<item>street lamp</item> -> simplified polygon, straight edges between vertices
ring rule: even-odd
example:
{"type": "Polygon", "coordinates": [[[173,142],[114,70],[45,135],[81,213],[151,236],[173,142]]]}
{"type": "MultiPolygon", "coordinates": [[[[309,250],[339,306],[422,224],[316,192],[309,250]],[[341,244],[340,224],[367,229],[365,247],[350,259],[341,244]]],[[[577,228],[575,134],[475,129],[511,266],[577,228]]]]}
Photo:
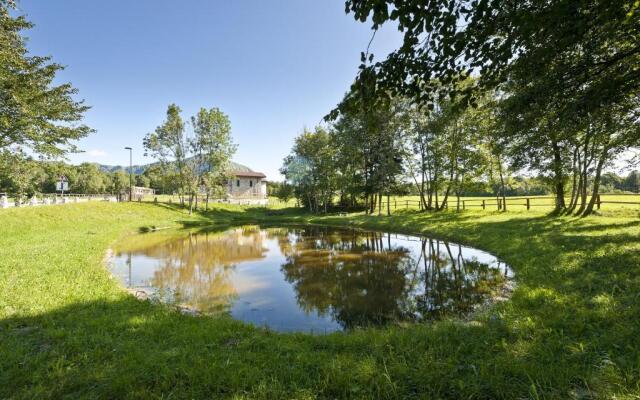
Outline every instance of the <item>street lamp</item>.
{"type": "Polygon", "coordinates": [[[129,150],[130,154],[130,169],[129,173],[130,183],[130,188],[129,193],[130,191],[129,201],[132,201],[132,178],[133,174],[132,167],[132,148],[130,147],[126,147],[123,149],[128,150],[129,150]]]}

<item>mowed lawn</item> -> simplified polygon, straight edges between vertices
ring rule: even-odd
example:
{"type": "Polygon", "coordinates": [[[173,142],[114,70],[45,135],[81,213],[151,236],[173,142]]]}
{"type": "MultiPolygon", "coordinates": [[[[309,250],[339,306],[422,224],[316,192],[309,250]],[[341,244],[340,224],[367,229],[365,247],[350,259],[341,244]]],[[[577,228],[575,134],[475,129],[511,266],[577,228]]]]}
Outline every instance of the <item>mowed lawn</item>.
{"type": "Polygon", "coordinates": [[[296,210],[272,211],[228,206],[191,216],[168,205],[147,203],[95,203],[0,210],[0,398],[263,398],[366,398],[577,399],[600,398],[637,399],[640,395],[640,214],[637,209],[601,210],[601,214],[585,218],[548,216],[540,210],[500,212],[487,210],[435,213],[399,211],[390,217],[357,215],[311,216],[296,210]],[[152,226],[162,227],[212,223],[230,224],[275,220],[323,223],[437,236],[490,251],[513,266],[518,284],[511,298],[468,320],[453,320],[318,336],[274,333],[226,318],[184,316],[169,307],[137,300],[121,289],[102,264],[106,249],[117,239],[152,226]]]}

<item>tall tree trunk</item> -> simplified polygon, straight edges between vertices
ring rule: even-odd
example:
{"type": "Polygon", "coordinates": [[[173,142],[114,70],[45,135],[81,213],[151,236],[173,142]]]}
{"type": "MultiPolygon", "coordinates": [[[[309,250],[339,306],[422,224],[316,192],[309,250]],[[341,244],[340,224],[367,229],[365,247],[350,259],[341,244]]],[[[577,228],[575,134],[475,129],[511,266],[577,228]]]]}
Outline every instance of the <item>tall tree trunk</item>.
{"type": "Polygon", "coordinates": [[[445,191],[443,199],[440,205],[436,205],[437,207],[437,211],[439,211],[443,210],[448,200],[448,197],[452,186],[457,179],[457,177],[454,177],[454,168],[453,166],[450,170],[449,178],[449,182],[445,191]]]}
{"type": "Polygon", "coordinates": [[[580,206],[576,213],[577,215],[582,214],[587,206],[588,177],[588,170],[596,155],[595,143],[589,152],[589,147],[592,130],[589,124],[585,133],[585,139],[583,149],[583,161],[581,167],[581,183],[579,197],[580,195],[580,206]]]}
{"type": "Polygon", "coordinates": [[[419,194],[419,197],[420,209],[425,208],[426,208],[427,205],[425,197],[425,176],[424,171],[421,171],[421,179],[419,183],[414,173],[411,174],[414,180],[417,189],[419,194]]]}
{"type": "Polygon", "coordinates": [[[587,206],[582,215],[586,216],[592,213],[596,201],[599,194],[599,187],[601,176],[602,169],[607,158],[608,153],[609,149],[605,148],[602,153],[596,167],[596,172],[593,183],[592,195],[590,200],[587,206]]]}
{"type": "Polygon", "coordinates": [[[443,199],[439,206],[438,206],[436,210],[438,211],[442,211],[444,209],[447,202],[450,191],[451,185],[448,185],[445,191],[443,199]]]}
{"type": "Polygon", "coordinates": [[[369,214],[369,209],[370,211],[369,204],[369,193],[365,192],[364,202],[365,206],[365,213],[368,214],[369,214]]]}
{"type": "Polygon", "coordinates": [[[421,180],[420,199],[421,203],[425,209],[427,208],[427,204],[425,196],[425,174],[423,170],[421,173],[421,180]]]}
{"type": "Polygon", "coordinates": [[[499,171],[499,175],[501,184],[502,206],[502,211],[506,211],[507,209],[506,205],[505,184],[503,171],[502,164],[500,158],[498,158],[499,171]]]}
{"type": "Polygon", "coordinates": [[[576,208],[578,206],[578,202],[580,199],[580,194],[582,193],[583,189],[584,182],[582,173],[578,170],[578,179],[577,186],[572,191],[572,199],[567,208],[566,212],[569,214],[573,212],[576,208]],[[573,193],[575,190],[575,194],[573,193]]]}
{"type": "Polygon", "coordinates": [[[376,202],[377,201],[375,193],[371,193],[370,206],[369,204],[370,210],[369,214],[374,214],[376,202]]]}
{"type": "MultiPolygon", "coordinates": [[[[588,175],[584,169],[581,173],[579,184],[579,193],[576,200],[578,200],[580,201],[580,206],[576,212],[579,216],[585,209],[587,205],[588,178],[588,175]]],[[[576,201],[576,206],[578,202],[576,201]]]]}
{"type": "Polygon", "coordinates": [[[328,207],[330,196],[330,195],[328,192],[325,196],[324,203],[324,212],[326,215],[328,211],[328,207]]]}
{"type": "Polygon", "coordinates": [[[565,194],[564,179],[561,150],[556,140],[552,141],[553,157],[554,186],[555,195],[556,199],[556,212],[562,211],[566,208],[564,196],[565,194]]]}
{"type": "Polygon", "coordinates": [[[573,211],[577,204],[578,189],[577,184],[578,186],[578,180],[579,172],[578,168],[579,156],[579,149],[577,145],[573,152],[572,165],[572,189],[571,193],[570,200],[567,212],[569,213],[573,211]]]}
{"type": "Polygon", "coordinates": [[[426,210],[430,210],[432,208],[433,200],[433,192],[435,184],[434,180],[434,176],[430,173],[429,174],[427,184],[428,201],[426,206],[426,210]]]}
{"type": "MultiPolygon", "coordinates": [[[[434,203],[437,210],[437,208],[439,203],[438,196],[439,183],[437,179],[434,184],[434,189],[433,187],[434,195],[434,203]]],[[[431,207],[430,208],[434,205],[433,204],[429,206],[431,207]]]]}
{"type": "Polygon", "coordinates": [[[387,215],[389,216],[391,215],[390,206],[390,195],[388,191],[387,194],[387,215]]]}

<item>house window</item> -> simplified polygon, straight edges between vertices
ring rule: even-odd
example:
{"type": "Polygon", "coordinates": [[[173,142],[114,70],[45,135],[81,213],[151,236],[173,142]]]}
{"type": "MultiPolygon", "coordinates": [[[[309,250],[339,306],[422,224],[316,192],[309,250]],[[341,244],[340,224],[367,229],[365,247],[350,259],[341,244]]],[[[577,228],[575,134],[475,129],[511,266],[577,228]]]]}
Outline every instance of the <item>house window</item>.
{"type": "Polygon", "coordinates": [[[251,179],[250,181],[249,184],[250,182],[250,187],[254,186],[253,185],[253,183],[251,179]]]}
{"type": "Polygon", "coordinates": [[[239,187],[240,185],[240,180],[238,180],[240,179],[236,180],[236,186],[239,187]]]}

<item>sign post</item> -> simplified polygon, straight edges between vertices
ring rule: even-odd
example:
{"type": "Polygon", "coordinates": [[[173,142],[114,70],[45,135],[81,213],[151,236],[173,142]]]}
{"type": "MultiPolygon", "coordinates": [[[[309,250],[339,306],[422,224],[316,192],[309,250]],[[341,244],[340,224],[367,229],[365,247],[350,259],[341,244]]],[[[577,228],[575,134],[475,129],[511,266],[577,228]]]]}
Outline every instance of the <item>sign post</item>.
{"type": "Polygon", "coordinates": [[[63,197],[65,189],[67,192],[68,190],[68,181],[66,177],[67,176],[62,175],[56,183],[56,190],[61,192],[61,196],[63,197]]]}

